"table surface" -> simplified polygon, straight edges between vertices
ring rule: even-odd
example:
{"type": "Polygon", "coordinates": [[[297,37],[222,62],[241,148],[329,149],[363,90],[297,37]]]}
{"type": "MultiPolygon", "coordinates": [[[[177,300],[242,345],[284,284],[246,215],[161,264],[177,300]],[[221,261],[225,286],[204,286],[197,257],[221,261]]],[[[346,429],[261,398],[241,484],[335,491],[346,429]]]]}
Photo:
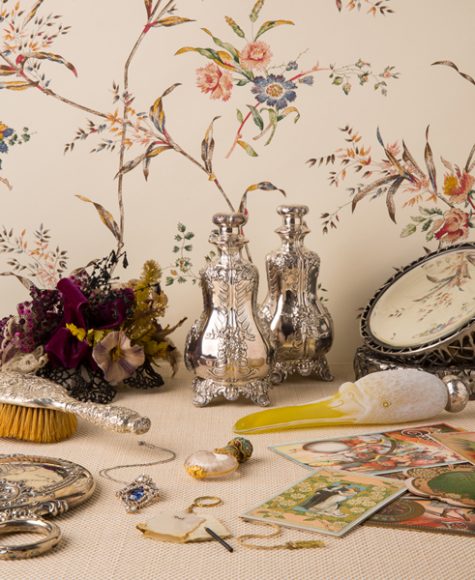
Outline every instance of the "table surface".
{"type": "MultiPolygon", "coordinates": [[[[174,450],[178,455],[176,461],[147,468],[128,468],[110,474],[119,479],[131,481],[144,470],[154,478],[162,492],[162,502],[144,509],[141,514],[127,514],[114,493],[121,485],[98,477],[98,471],[104,467],[152,461],[157,458],[157,450],[139,447],[135,436],[109,433],[82,422],[76,435],[69,440],[56,444],[42,445],[10,440],[2,440],[1,453],[25,453],[64,458],[86,466],[96,479],[97,487],[89,502],[56,519],[64,534],[63,542],[51,553],[31,560],[0,562],[0,579],[118,579],[260,579],[385,579],[471,579],[475,577],[475,538],[448,534],[380,528],[360,525],[342,539],[285,529],[281,540],[300,539],[322,539],[327,546],[323,549],[264,551],[246,549],[230,539],[236,551],[231,554],[215,542],[180,545],[145,539],[135,526],[153,516],[159,510],[182,510],[200,495],[220,496],[225,504],[206,512],[224,521],[234,536],[263,530],[239,519],[239,515],[303,478],[308,471],[268,450],[269,445],[289,441],[378,431],[378,426],[339,427],[276,433],[251,437],[255,450],[252,459],[231,478],[212,481],[195,481],[182,469],[185,458],[194,451],[222,446],[233,436],[232,427],[235,420],[257,409],[247,401],[221,403],[205,408],[195,408],[192,404],[191,379],[185,370],[157,391],[142,392],[130,390],[120,391],[114,403],[132,408],[152,419],[152,429],[141,438],[156,445],[174,450]]],[[[288,382],[272,389],[271,398],[274,405],[303,403],[331,394],[343,380],[351,380],[352,374],[349,368],[341,367],[333,384],[305,380],[288,382]]],[[[444,421],[458,427],[473,430],[475,423],[475,402],[471,402],[467,410],[459,415],[443,414],[426,423],[444,421]]]]}

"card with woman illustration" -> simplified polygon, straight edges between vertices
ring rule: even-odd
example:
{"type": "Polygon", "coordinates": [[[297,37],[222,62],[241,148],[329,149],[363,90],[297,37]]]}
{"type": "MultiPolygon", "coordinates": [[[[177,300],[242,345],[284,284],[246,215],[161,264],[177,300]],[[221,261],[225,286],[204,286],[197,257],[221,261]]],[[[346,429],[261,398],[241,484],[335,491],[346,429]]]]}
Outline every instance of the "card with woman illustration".
{"type": "Polygon", "coordinates": [[[283,526],[318,532],[335,536],[341,536],[385,505],[406,491],[404,482],[398,480],[346,472],[341,470],[320,469],[313,474],[261,505],[240,516],[244,519],[275,523],[283,526]]]}
{"type": "Polygon", "coordinates": [[[312,469],[326,467],[347,470],[345,471],[379,474],[390,473],[413,467],[425,467],[459,463],[464,460],[453,451],[440,444],[433,436],[444,433],[458,432],[459,430],[445,423],[420,426],[382,432],[353,435],[342,437],[281,444],[269,447],[272,451],[305,467],[312,469]]]}

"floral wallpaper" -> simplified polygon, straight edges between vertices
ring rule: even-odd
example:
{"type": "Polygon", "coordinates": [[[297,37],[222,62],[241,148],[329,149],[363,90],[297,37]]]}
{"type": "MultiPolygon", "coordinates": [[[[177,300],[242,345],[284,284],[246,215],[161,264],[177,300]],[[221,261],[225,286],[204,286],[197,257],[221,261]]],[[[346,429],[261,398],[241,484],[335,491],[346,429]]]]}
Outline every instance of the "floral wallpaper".
{"type": "MultiPolygon", "coordinates": [[[[309,205],[310,244],[322,257],[321,278],[336,325],[336,343],[330,357],[335,362],[350,362],[359,339],[356,312],[393,271],[429,249],[473,238],[475,198],[474,63],[468,46],[475,7],[469,0],[419,0],[416,4],[392,0],[331,0],[289,4],[283,0],[205,0],[190,3],[179,0],[131,0],[127,3],[60,0],[1,0],[0,97],[0,185],[2,200],[0,251],[4,316],[26,293],[20,284],[51,288],[68,272],[112,251],[123,257],[119,277],[138,273],[145,259],[157,259],[163,268],[171,318],[196,318],[202,304],[196,284],[198,269],[212,257],[207,242],[213,212],[238,209],[248,214],[249,257],[262,269],[264,255],[277,245],[275,208],[282,200],[309,205]]],[[[185,322],[177,337],[178,345],[187,329],[185,322]]]]}

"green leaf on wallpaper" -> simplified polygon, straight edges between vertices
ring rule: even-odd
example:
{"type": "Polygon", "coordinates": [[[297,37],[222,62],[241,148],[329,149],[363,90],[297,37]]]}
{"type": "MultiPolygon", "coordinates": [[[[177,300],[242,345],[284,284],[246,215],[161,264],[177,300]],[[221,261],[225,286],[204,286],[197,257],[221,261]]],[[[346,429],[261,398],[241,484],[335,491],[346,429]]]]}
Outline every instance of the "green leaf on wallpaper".
{"type": "Polygon", "coordinates": [[[178,223],[177,227],[178,231],[183,233],[184,232],[186,231],[186,227],[183,223],[179,222],[181,223],[178,223]]]}
{"type": "Polygon", "coordinates": [[[410,223],[406,225],[401,232],[400,237],[407,237],[415,233],[417,229],[415,224],[411,223],[410,223]]]}
{"type": "Polygon", "coordinates": [[[423,230],[421,231],[427,231],[431,226],[433,222],[431,219],[428,219],[423,225],[421,229],[423,230]]]}
{"type": "Polygon", "coordinates": [[[190,231],[191,232],[186,232],[186,235],[185,233],[184,237],[186,240],[191,240],[194,236],[195,234],[194,233],[190,231]]]}
{"type": "Polygon", "coordinates": [[[88,197],[77,194],[76,193],[76,197],[84,202],[92,204],[95,208],[102,222],[111,232],[117,240],[120,240],[120,230],[118,225],[110,212],[104,208],[101,204],[95,202],[88,197]]]}
{"type": "Polygon", "coordinates": [[[247,188],[242,196],[239,208],[239,213],[245,213],[247,209],[247,198],[249,192],[261,190],[262,191],[277,191],[281,193],[285,198],[286,194],[284,190],[277,187],[272,183],[268,181],[264,181],[251,185],[247,188]]]}
{"type": "Polygon", "coordinates": [[[165,281],[165,285],[168,286],[169,286],[173,285],[174,281],[174,278],[170,276],[167,276],[165,281]]]}
{"type": "Polygon", "coordinates": [[[262,24],[257,33],[255,36],[255,40],[256,40],[265,33],[270,30],[278,26],[285,25],[294,25],[294,22],[289,20],[276,20],[272,21],[267,21],[262,24]]]}
{"type": "Polygon", "coordinates": [[[280,121],[290,114],[292,113],[296,113],[296,115],[294,119],[294,123],[297,123],[300,118],[300,113],[296,107],[294,106],[290,106],[283,109],[279,115],[278,114],[277,120],[280,121]]]}
{"type": "Polygon", "coordinates": [[[263,130],[264,126],[264,122],[261,115],[255,106],[249,105],[247,105],[250,110],[251,111],[254,122],[261,131],[263,130]]]}
{"type": "Polygon", "coordinates": [[[243,79],[239,79],[236,84],[236,86],[244,86],[246,85],[251,81],[243,79]]]}
{"type": "Polygon", "coordinates": [[[42,4],[44,0],[37,0],[23,22],[23,27],[27,24],[35,17],[38,10],[42,4]]]}
{"type": "Polygon", "coordinates": [[[182,84],[180,83],[175,83],[169,87],[163,92],[161,96],[156,99],[152,105],[149,112],[149,116],[152,122],[156,128],[160,133],[163,133],[165,127],[165,123],[166,119],[165,114],[163,107],[163,98],[168,95],[176,88],[182,84]]]}
{"type": "Polygon", "coordinates": [[[152,159],[162,153],[172,148],[172,147],[167,145],[163,146],[158,146],[153,143],[149,145],[144,156],[143,163],[143,173],[146,180],[148,180],[149,172],[149,167],[152,159]]]}
{"type": "Polygon", "coordinates": [[[62,64],[68,68],[77,77],[77,71],[73,64],[67,61],[61,56],[53,53],[45,52],[39,51],[41,52],[34,52],[28,53],[27,59],[47,60],[58,63],[62,64]]]}
{"type": "Polygon", "coordinates": [[[195,21],[193,20],[188,18],[176,16],[170,16],[157,21],[156,26],[170,27],[185,23],[191,22],[195,21]]]}
{"type": "Polygon", "coordinates": [[[251,22],[255,22],[259,16],[259,14],[264,4],[265,0],[257,0],[254,5],[252,10],[249,16],[251,22]]]}
{"type": "Polygon", "coordinates": [[[174,252],[172,253],[178,253],[180,251],[180,247],[178,246],[174,246],[172,251],[174,252]]]}
{"type": "Polygon", "coordinates": [[[200,29],[211,37],[216,45],[226,50],[233,58],[235,62],[239,63],[239,53],[237,49],[231,44],[223,41],[216,37],[206,28],[200,29]]]}
{"type": "Polygon", "coordinates": [[[212,173],[212,162],[215,144],[213,133],[213,128],[214,122],[220,117],[214,117],[211,122],[207,129],[203,140],[201,144],[201,156],[205,166],[205,168],[211,179],[212,173]]]}
{"type": "Polygon", "coordinates": [[[257,157],[258,155],[254,149],[247,143],[245,141],[239,140],[238,139],[237,144],[241,147],[242,147],[247,154],[252,157],[257,157]]]}
{"type": "Polygon", "coordinates": [[[236,115],[238,122],[242,123],[244,118],[242,113],[238,108],[236,111],[236,115]]]}
{"type": "Polygon", "coordinates": [[[185,251],[190,252],[192,251],[193,247],[190,243],[189,245],[185,245],[184,248],[185,251]]]}
{"type": "Polygon", "coordinates": [[[245,34],[244,32],[236,22],[235,20],[230,17],[226,16],[225,19],[226,22],[232,29],[240,38],[245,38],[245,34]]]}
{"type": "Polygon", "coordinates": [[[229,57],[228,53],[222,51],[218,52],[213,49],[209,48],[191,47],[183,47],[176,51],[175,55],[183,54],[189,52],[197,52],[203,56],[213,61],[220,66],[228,70],[234,70],[234,66],[228,64],[224,58],[225,54],[229,57]]]}
{"type": "Polygon", "coordinates": [[[427,126],[426,131],[426,143],[424,152],[424,156],[431,184],[434,192],[437,191],[436,174],[435,164],[434,164],[432,151],[431,147],[429,143],[429,126],[427,126]]]}

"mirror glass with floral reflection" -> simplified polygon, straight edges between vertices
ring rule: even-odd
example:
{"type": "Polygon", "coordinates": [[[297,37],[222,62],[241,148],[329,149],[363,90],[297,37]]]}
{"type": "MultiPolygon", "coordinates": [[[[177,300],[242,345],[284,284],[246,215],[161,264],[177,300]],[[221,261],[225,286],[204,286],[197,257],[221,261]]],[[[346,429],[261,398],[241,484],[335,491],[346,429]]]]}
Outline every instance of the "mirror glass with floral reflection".
{"type": "Polygon", "coordinates": [[[374,305],[369,318],[369,328],[374,338],[388,346],[403,348],[426,344],[450,335],[471,320],[475,315],[475,248],[443,253],[418,265],[396,280],[381,296],[374,305]]]}

